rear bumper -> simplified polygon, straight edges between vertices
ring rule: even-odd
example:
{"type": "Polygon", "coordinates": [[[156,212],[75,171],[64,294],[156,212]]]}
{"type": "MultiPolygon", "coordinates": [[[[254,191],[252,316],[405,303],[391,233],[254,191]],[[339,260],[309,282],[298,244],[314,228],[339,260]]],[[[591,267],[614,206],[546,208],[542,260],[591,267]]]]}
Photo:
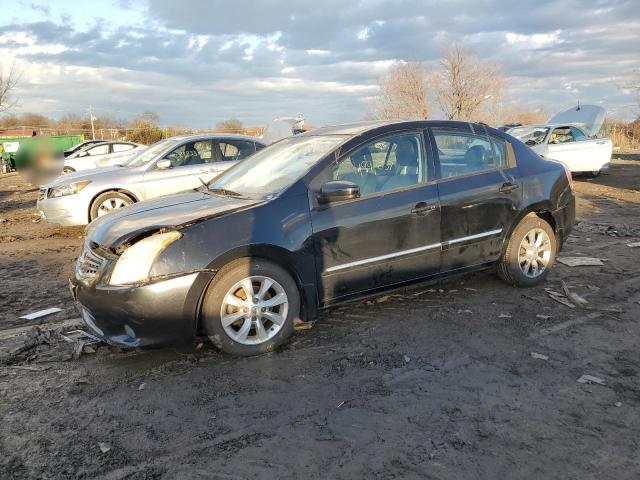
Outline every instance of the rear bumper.
{"type": "Polygon", "coordinates": [[[72,293],[78,304],[83,319],[90,332],[110,344],[114,345],[132,347],[182,343],[193,339],[196,333],[198,310],[202,294],[211,278],[211,273],[202,272],[188,274],[139,286],[117,287],[101,285],[88,286],[74,279],[70,281],[72,293]]]}

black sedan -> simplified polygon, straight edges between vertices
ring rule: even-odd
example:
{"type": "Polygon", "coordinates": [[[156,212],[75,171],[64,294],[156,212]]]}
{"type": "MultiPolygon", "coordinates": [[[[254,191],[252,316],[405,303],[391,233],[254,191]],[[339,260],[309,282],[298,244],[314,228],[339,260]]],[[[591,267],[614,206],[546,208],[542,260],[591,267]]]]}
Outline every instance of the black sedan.
{"type": "Polygon", "coordinates": [[[96,336],[116,345],[143,346],[187,340],[202,332],[224,351],[248,356],[272,350],[288,340],[296,319],[311,320],[327,305],[405,284],[492,266],[509,285],[524,287],[540,284],[548,274],[557,253],[574,223],[575,204],[571,174],[561,163],[545,160],[513,137],[484,125],[456,122],[420,121],[363,123],[323,128],[287,138],[257,153],[196,190],[135,204],[91,222],[71,285],[87,326],[96,336]]]}

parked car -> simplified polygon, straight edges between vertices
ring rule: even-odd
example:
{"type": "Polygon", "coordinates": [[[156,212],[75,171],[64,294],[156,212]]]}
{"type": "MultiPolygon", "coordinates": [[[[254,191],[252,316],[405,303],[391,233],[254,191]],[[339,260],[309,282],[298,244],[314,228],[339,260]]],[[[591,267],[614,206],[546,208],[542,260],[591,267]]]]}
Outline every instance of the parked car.
{"type": "Polygon", "coordinates": [[[540,284],[549,273],[557,253],[574,224],[575,206],[571,174],[562,163],[544,160],[515,138],[483,125],[458,122],[420,121],[366,123],[323,128],[286,138],[262,150],[198,189],[132,205],[90,223],[71,287],[90,333],[114,345],[142,346],[188,340],[201,331],[226,352],[248,356],[275,349],[291,335],[295,319],[312,320],[327,305],[405,284],[485,268],[495,268],[504,281],[523,288],[540,284]]]}
{"type": "Polygon", "coordinates": [[[583,173],[593,177],[598,176],[601,171],[609,168],[612,151],[612,141],[608,138],[598,136],[603,124],[606,112],[601,106],[583,105],[566,110],[555,115],[544,125],[532,125],[510,128],[507,132],[529,145],[533,150],[544,158],[561,161],[566,164],[573,173],[583,173]]]}
{"type": "Polygon", "coordinates": [[[91,145],[79,150],[65,158],[62,173],[65,174],[102,167],[121,164],[147,147],[144,145],[130,142],[110,141],[91,145]]]}
{"type": "Polygon", "coordinates": [[[40,188],[37,208],[43,219],[64,225],[82,225],[114,210],[139,201],[194,188],[211,179],[264,145],[259,139],[237,135],[196,135],[169,138],[161,141],[143,150],[122,165],[89,170],[63,175],[40,188]]]}
{"type": "Polygon", "coordinates": [[[105,140],[89,140],[77,144],[63,152],[63,157],[67,157],[80,150],[96,144],[105,142],[105,140]]]}

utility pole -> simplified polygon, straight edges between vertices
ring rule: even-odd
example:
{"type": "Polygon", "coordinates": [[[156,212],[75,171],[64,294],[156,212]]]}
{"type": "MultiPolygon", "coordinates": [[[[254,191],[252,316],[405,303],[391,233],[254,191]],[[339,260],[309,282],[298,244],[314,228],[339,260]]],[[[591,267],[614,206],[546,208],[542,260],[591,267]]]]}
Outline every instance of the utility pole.
{"type": "Polygon", "coordinates": [[[96,118],[94,115],[94,111],[92,106],[89,106],[88,111],[90,117],[92,134],[92,140],[95,140],[95,136],[94,121],[96,118]]]}

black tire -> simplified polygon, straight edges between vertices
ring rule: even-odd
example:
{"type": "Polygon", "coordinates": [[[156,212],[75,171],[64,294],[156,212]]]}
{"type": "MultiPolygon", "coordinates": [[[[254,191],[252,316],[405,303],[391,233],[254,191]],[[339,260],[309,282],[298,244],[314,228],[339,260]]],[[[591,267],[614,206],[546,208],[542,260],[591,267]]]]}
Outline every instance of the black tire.
{"type": "Polygon", "coordinates": [[[76,171],[74,168],[68,166],[64,166],[62,170],[62,174],[66,174],[73,173],[76,171]]]}
{"type": "Polygon", "coordinates": [[[557,252],[557,240],[554,231],[548,222],[539,216],[532,213],[523,218],[512,232],[502,257],[498,264],[497,269],[498,276],[505,282],[516,287],[532,287],[544,282],[554,264],[557,252]],[[532,230],[537,228],[542,229],[547,235],[549,239],[551,248],[551,256],[544,270],[537,276],[532,278],[525,275],[520,266],[518,258],[520,246],[525,236],[532,230]]]}
{"type": "Polygon", "coordinates": [[[599,176],[600,174],[600,170],[595,171],[585,172],[584,175],[585,176],[588,178],[595,178],[599,176]]]}
{"type": "Polygon", "coordinates": [[[112,199],[116,202],[122,201],[128,205],[134,203],[132,198],[122,193],[115,191],[109,191],[102,194],[95,198],[91,205],[90,210],[90,221],[92,221],[98,217],[98,211],[101,205],[107,200],[112,199]]]}
{"type": "MultiPolygon", "coordinates": [[[[201,313],[202,326],[211,341],[215,346],[228,353],[240,356],[253,356],[272,351],[285,343],[294,332],[294,321],[298,318],[300,310],[300,295],[296,283],[286,270],[274,263],[267,260],[256,258],[242,258],[229,263],[219,271],[205,293],[201,313]],[[263,276],[275,280],[283,289],[288,301],[287,315],[279,330],[270,338],[261,343],[250,345],[240,343],[229,336],[222,323],[221,311],[226,294],[239,282],[250,276],[263,276]]],[[[245,322],[240,318],[237,322],[245,322]]]]}

